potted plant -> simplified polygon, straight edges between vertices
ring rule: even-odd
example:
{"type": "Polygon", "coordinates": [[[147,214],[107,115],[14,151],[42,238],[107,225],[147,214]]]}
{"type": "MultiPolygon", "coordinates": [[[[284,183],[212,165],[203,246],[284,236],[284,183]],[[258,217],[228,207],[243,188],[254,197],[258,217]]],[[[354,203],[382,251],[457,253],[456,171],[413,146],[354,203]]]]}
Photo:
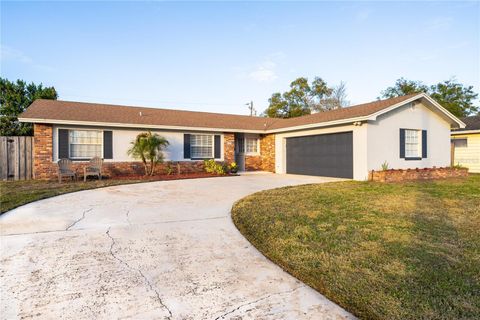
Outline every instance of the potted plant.
{"type": "Polygon", "coordinates": [[[237,173],[238,171],[238,167],[236,163],[234,162],[233,161],[230,165],[230,172],[233,173],[237,173]]]}

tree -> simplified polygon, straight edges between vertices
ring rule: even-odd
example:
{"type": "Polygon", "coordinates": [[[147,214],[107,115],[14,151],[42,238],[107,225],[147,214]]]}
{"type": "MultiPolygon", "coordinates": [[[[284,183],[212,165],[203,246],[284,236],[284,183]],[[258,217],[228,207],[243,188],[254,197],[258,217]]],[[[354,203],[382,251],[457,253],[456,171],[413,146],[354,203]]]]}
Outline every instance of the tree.
{"type": "Polygon", "coordinates": [[[430,87],[430,96],[457,117],[464,117],[475,113],[479,111],[479,107],[475,106],[473,102],[478,98],[478,94],[473,91],[473,86],[465,86],[459,83],[455,79],[451,79],[430,87]]]}
{"type": "Polygon", "coordinates": [[[434,85],[428,86],[419,81],[412,81],[401,78],[398,79],[393,87],[389,87],[381,93],[382,98],[391,98],[410,94],[423,92],[428,94],[446,109],[456,116],[459,117],[464,117],[475,113],[479,111],[479,107],[474,104],[474,101],[478,98],[478,94],[473,91],[473,86],[465,86],[462,84],[457,82],[455,78],[440,82],[434,85]]]}
{"type": "Polygon", "coordinates": [[[33,126],[29,123],[20,123],[18,120],[18,115],[24,111],[35,99],[49,99],[56,100],[58,95],[54,87],[45,87],[41,84],[37,85],[33,83],[28,84],[21,80],[17,80],[15,83],[3,78],[0,78],[0,135],[10,136],[27,135],[33,135],[33,126]]]}
{"type": "Polygon", "coordinates": [[[413,93],[429,93],[429,87],[420,81],[413,81],[401,78],[396,81],[394,86],[388,88],[381,92],[381,97],[385,99],[412,94],[413,93]]]}
{"type": "Polygon", "coordinates": [[[333,88],[330,95],[326,96],[325,98],[320,100],[321,110],[315,110],[318,111],[333,110],[349,106],[349,102],[347,99],[346,88],[346,84],[342,81],[339,85],[333,88]]]}
{"type": "Polygon", "coordinates": [[[127,152],[127,154],[137,159],[141,159],[144,165],[145,171],[145,175],[153,175],[155,171],[156,164],[163,162],[164,158],[163,153],[163,149],[169,145],[169,142],[164,138],[155,133],[153,135],[151,131],[138,134],[135,140],[131,142],[132,146],[127,152]]]}
{"type": "Polygon", "coordinates": [[[344,82],[338,88],[330,88],[323,79],[316,77],[310,85],[307,78],[301,77],[293,81],[290,85],[290,90],[282,94],[277,92],[273,94],[269,100],[269,107],[263,112],[267,117],[282,118],[287,118],[296,117],[312,113],[325,111],[342,107],[347,104],[345,86],[344,82]],[[342,100],[338,100],[339,96],[342,100]]]}

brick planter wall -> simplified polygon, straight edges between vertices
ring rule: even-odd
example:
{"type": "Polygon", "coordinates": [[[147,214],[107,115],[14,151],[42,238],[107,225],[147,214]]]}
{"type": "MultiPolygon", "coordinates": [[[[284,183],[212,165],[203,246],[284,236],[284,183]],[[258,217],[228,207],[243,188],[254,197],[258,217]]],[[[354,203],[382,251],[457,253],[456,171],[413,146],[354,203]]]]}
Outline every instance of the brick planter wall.
{"type": "MultiPolygon", "coordinates": [[[[104,176],[112,177],[134,175],[145,175],[144,166],[142,162],[134,161],[136,162],[104,162],[103,167],[102,166],[104,176]]],[[[155,171],[156,174],[167,174],[166,167],[170,164],[173,170],[173,174],[178,174],[178,163],[181,174],[188,173],[197,173],[204,172],[204,165],[203,161],[188,161],[172,162],[174,161],[157,164],[155,171]]],[[[42,164],[42,175],[36,176],[36,179],[48,179],[50,180],[58,178],[57,173],[57,164],[51,162],[42,164]]],[[[84,168],[89,162],[79,161],[73,163],[72,167],[76,172],[79,178],[83,178],[84,168]]]]}
{"type": "Polygon", "coordinates": [[[416,169],[394,170],[394,169],[382,171],[369,171],[369,181],[388,182],[397,182],[406,181],[425,180],[446,178],[461,177],[468,177],[468,168],[453,168],[447,167],[445,168],[432,168],[416,169]]]}

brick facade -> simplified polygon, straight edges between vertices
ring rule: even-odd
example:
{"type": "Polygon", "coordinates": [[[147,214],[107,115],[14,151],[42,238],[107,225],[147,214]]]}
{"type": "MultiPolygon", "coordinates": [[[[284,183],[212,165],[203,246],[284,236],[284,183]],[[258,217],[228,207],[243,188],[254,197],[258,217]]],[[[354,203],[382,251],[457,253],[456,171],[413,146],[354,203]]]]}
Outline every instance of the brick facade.
{"type": "Polygon", "coordinates": [[[48,179],[56,176],[57,171],[56,167],[53,163],[53,126],[49,124],[34,124],[34,139],[33,164],[34,170],[33,175],[35,179],[48,179]]]}
{"type": "Polygon", "coordinates": [[[266,135],[262,135],[260,141],[261,170],[272,172],[275,172],[275,134],[268,134],[266,135]]]}
{"type": "MultiPolygon", "coordinates": [[[[33,151],[34,175],[34,179],[57,179],[57,165],[53,160],[53,126],[49,124],[34,124],[34,153],[33,151]]],[[[140,175],[144,174],[144,167],[142,162],[137,161],[111,162],[105,161],[103,167],[104,175],[112,177],[124,175],[140,175]]],[[[173,161],[157,165],[156,170],[157,174],[162,174],[167,173],[166,167],[171,166],[173,173],[177,173],[179,169],[181,173],[195,173],[204,171],[204,166],[203,161],[181,161],[177,162],[173,161]]],[[[235,157],[234,152],[234,144],[235,142],[233,133],[224,133],[224,159],[226,163],[234,162],[235,157]]],[[[88,162],[80,161],[77,162],[73,161],[73,167],[79,176],[83,177],[83,169],[88,162]]]]}
{"type": "Polygon", "coordinates": [[[375,171],[369,171],[369,181],[388,182],[392,182],[411,181],[420,180],[439,179],[443,178],[464,177],[468,177],[468,169],[464,168],[452,168],[448,167],[444,168],[437,168],[433,168],[415,169],[395,170],[375,171]]]}
{"type": "Polygon", "coordinates": [[[262,163],[262,157],[260,156],[256,156],[246,155],[245,158],[245,170],[248,171],[258,171],[263,170],[262,163]]]}
{"type": "Polygon", "coordinates": [[[270,134],[268,135],[260,135],[260,155],[245,155],[245,171],[264,171],[275,172],[275,134],[270,134]]]}
{"type": "Polygon", "coordinates": [[[228,164],[229,164],[235,161],[235,142],[234,133],[224,133],[224,161],[228,164]]]}

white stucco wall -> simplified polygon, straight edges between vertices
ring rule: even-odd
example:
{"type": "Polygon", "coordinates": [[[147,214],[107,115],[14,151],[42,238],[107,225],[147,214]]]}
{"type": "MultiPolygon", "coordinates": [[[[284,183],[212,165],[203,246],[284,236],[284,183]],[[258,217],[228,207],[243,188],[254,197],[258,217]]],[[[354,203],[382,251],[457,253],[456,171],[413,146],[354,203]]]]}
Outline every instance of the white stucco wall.
{"type": "Polygon", "coordinates": [[[367,135],[368,139],[367,148],[367,156],[368,170],[381,170],[381,165],[386,161],[391,169],[397,169],[439,167],[450,166],[450,124],[441,117],[421,104],[417,104],[413,108],[408,104],[378,117],[376,121],[367,123],[367,135]],[[419,160],[407,160],[400,158],[400,128],[409,129],[427,130],[427,158],[419,160]]]}
{"type": "Polygon", "coordinates": [[[275,146],[276,154],[276,173],[286,173],[286,138],[291,137],[353,131],[353,175],[355,180],[368,180],[368,172],[372,170],[381,170],[382,164],[386,161],[390,168],[397,169],[436,167],[450,166],[450,124],[444,119],[420,103],[413,108],[408,104],[378,117],[376,121],[370,121],[359,126],[348,125],[310,130],[292,132],[276,134],[275,146]],[[419,160],[407,160],[400,158],[400,128],[409,129],[427,130],[427,158],[419,160]]]}
{"type": "MultiPolygon", "coordinates": [[[[112,138],[113,142],[112,146],[113,150],[113,159],[105,159],[105,161],[136,161],[127,155],[127,151],[130,147],[130,144],[139,133],[147,131],[140,129],[110,128],[93,127],[71,126],[54,125],[53,128],[53,155],[54,161],[58,161],[58,147],[57,143],[58,139],[58,128],[69,129],[90,129],[107,130],[112,131],[112,138]]],[[[192,131],[190,132],[151,130],[152,132],[157,133],[167,139],[170,144],[165,151],[164,154],[166,161],[191,161],[188,159],[183,159],[183,135],[186,133],[201,133],[205,134],[205,132],[200,132],[192,131]]],[[[207,133],[208,134],[216,134],[221,136],[221,161],[223,161],[224,151],[223,134],[217,132],[215,133],[207,133]]]]}
{"type": "Polygon", "coordinates": [[[353,176],[355,180],[365,180],[368,176],[366,156],[367,150],[367,126],[365,125],[359,126],[348,125],[344,126],[340,126],[318,129],[275,134],[275,169],[277,173],[286,173],[286,138],[292,137],[322,134],[353,131],[353,176]]]}

